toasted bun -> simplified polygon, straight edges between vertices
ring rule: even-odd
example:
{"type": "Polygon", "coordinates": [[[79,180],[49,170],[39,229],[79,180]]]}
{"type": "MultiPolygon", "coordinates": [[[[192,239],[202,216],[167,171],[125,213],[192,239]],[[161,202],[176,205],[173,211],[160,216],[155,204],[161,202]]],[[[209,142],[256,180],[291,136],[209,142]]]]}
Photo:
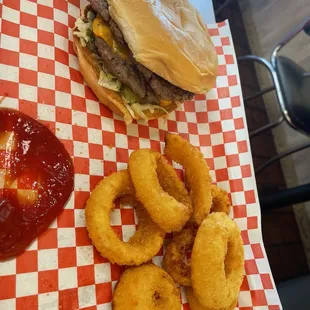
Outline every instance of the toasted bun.
{"type": "Polygon", "coordinates": [[[175,85],[185,90],[195,93],[205,93],[211,89],[214,85],[217,72],[217,57],[215,49],[201,18],[197,10],[186,0],[108,0],[110,7],[110,14],[120,28],[136,60],[155,73],[175,85]]]}
{"type": "MultiPolygon", "coordinates": [[[[113,91],[103,87],[98,84],[98,81],[100,73],[100,66],[96,58],[91,51],[81,45],[78,37],[73,36],[73,47],[78,59],[80,67],[80,70],[86,82],[100,101],[102,103],[108,107],[112,111],[119,115],[123,116],[126,124],[130,124],[134,120],[142,119],[137,115],[135,113],[133,117],[125,106],[121,97],[118,92],[113,91]]],[[[148,119],[148,120],[161,118],[167,115],[165,112],[156,109],[153,114],[148,111],[144,112],[148,119]]],[[[178,106],[175,102],[164,108],[169,112],[176,110],[178,106]]]]}

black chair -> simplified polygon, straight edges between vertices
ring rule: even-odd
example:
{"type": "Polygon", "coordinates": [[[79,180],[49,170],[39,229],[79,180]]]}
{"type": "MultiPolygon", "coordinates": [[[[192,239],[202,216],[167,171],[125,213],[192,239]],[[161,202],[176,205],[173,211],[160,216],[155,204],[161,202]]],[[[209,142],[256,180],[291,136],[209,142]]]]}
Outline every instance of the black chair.
{"type": "MultiPolygon", "coordinates": [[[[286,57],[278,55],[279,51],[300,32],[303,30],[310,36],[310,17],[309,17],[299,25],[295,30],[290,33],[276,46],[272,52],[270,62],[264,58],[253,55],[242,56],[238,58],[238,62],[245,61],[254,61],[264,66],[270,73],[272,79],[273,85],[245,99],[244,102],[251,100],[269,92],[275,90],[281,113],[278,119],[262,127],[250,132],[250,139],[266,131],[276,127],[285,121],[294,129],[306,135],[310,135],[310,73],[306,71],[290,59],[286,57]]],[[[260,197],[260,200],[262,208],[279,208],[288,205],[310,200],[310,184],[306,184],[295,188],[282,191],[267,197],[260,197]]],[[[256,176],[273,163],[289,155],[310,147],[310,138],[308,142],[294,147],[280,153],[267,161],[255,170],[256,176]]]]}

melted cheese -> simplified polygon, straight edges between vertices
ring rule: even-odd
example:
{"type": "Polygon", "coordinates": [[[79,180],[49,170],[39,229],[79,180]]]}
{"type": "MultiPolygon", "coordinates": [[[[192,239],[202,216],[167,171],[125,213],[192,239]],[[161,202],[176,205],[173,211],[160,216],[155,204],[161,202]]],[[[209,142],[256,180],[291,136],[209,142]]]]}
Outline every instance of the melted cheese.
{"type": "Polygon", "coordinates": [[[168,105],[172,104],[172,101],[170,100],[160,100],[160,106],[165,107],[170,106],[168,105]]]}
{"type": "Polygon", "coordinates": [[[128,59],[129,57],[129,49],[125,46],[120,45],[115,39],[109,25],[108,26],[98,14],[97,16],[94,20],[92,27],[93,32],[96,36],[101,38],[112,48],[114,52],[118,53],[123,59],[128,59]]]}
{"type": "Polygon", "coordinates": [[[114,41],[112,32],[108,25],[102,20],[102,18],[97,15],[93,23],[92,28],[93,31],[96,36],[101,38],[111,47],[113,47],[113,41],[114,41]]]}

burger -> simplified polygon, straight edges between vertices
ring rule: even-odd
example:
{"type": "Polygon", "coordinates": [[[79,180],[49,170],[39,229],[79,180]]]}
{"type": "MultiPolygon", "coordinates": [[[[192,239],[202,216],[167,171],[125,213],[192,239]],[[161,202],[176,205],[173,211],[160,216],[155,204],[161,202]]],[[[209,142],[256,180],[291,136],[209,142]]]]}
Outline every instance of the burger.
{"type": "Polygon", "coordinates": [[[81,72],[86,82],[101,102],[114,112],[123,116],[126,123],[130,123],[135,119],[147,120],[160,118],[177,109],[182,103],[193,99],[194,95],[208,92],[213,86],[216,78],[217,66],[217,59],[216,52],[201,18],[196,9],[186,0],[88,0],[89,4],[82,11],[81,17],[76,20],[73,32],[73,46],[79,62],[81,72]]]}

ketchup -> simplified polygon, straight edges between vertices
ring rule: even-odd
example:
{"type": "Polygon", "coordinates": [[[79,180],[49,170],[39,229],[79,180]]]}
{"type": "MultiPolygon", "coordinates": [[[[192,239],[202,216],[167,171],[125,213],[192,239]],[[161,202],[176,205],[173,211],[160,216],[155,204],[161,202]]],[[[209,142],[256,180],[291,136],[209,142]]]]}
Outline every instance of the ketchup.
{"type": "Polygon", "coordinates": [[[27,115],[12,109],[0,108],[0,261],[16,256],[24,251],[36,237],[40,235],[62,211],[73,189],[74,179],[74,171],[71,158],[63,145],[49,129],[27,115]]]}

